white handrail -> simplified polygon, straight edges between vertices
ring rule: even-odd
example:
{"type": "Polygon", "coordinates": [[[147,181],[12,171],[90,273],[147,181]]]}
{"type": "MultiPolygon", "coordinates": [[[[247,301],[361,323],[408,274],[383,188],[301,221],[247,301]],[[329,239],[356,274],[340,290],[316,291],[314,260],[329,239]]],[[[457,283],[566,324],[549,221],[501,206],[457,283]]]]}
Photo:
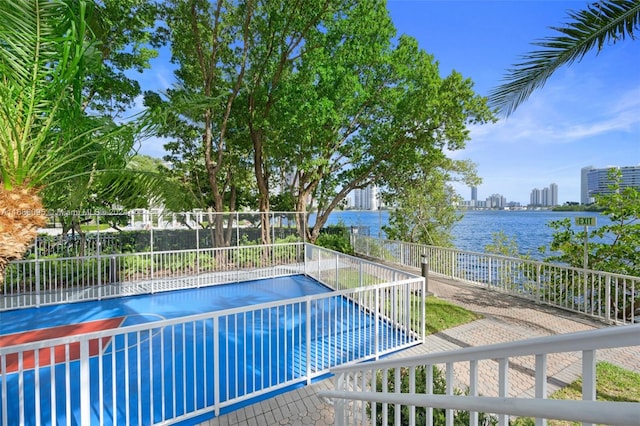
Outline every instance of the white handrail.
{"type": "MultiPolygon", "coordinates": [[[[506,423],[508,416],[527,416],[542,419],[556,419],[596,423],[617,424],[621,425],[640,424],[640,403],[622,402],[595,402],[595,356],[596,350],[640,346],[640,325],[631,325],[626,327],[613,327],[530,339],[421,355],[397,359],[387,359],[361,364],[344,365],[330,369],[336,376],[336,390],[320,391],[320,396],[336,399],[336,425],[343,425],[355,417],[354,411],[366,414],[366,403],[382,403],[384,407],[396,404],[413,407],[445,408],[450,413],[454,410],[500,414],[500,423],[506,423]],[[381,377],[392,377],[400,368],[408,371],[410,383],[415,383],[416,367],[445,364],[447,369],[447,388],[452,388],[454,363],[470,363],[469,375],[471,379],[478,374],[477,366],[479,361],[499,360],[500,364],[508,369],[511,357],[536,356],[534,371],[535,379],[535,398],[507,397],[509,383],[507,373],[483,379],[496,381],[497,386],[506,394],[498,396],[478,396],[473,389],[471,395],[432,395],[414,392],[385,392],[386,386],[380,391],[375,381],[381,377]],[[546,400],[547,358],[550,354],[577,352],[582,352],[583,401],[546,400]],[[347,400],[356,403],[349,412],[345,403],[347,400]]],[[[401,388],[396,376],[395,390],[401,388]]],[[[478,417],[472,415],[472,423],[476,424],[478,417]]],[[[409,421],[410,425],[415,419],[415,415],[409,421]]]]}
{"type": "MultiPolygon", "coordinates": [[[[373,364],[369,363],[365,366],[358,366],[359,369],[371,368],[374,364],[378,368],[391,368],[400,365],[404,367],[441,363],[523,356],[531,355],[602,349],[607,349],[640,345],[640,324],[627,327],[613,327],[556,335],[540,337],[512,342],[507,342],[483,346],[469,347],[453,350],[408,357],[404,357],[400,360],[392,359],[378,360],[373,364]]],[[[355,366],[349,364],[332,369],[332,373],[336,374],[353,370],[355,366]]]]}
{"type": "Polygon", "coordinates": [[[521,417],[538,417],[543,414],[550,419],[565,420],[577,422],[625,426],[637,424],[640,419],[640,404],[631,402],[585,401],[510,398],[413,394],[408,394],[389,392],[356,392],[327,390],[320,392],[320,396],[328,398],[336,398],[354,401],[364,401],[378,403],[398,404],[417,407],[430,407],[457,410],[503,414],[521,417]]]}

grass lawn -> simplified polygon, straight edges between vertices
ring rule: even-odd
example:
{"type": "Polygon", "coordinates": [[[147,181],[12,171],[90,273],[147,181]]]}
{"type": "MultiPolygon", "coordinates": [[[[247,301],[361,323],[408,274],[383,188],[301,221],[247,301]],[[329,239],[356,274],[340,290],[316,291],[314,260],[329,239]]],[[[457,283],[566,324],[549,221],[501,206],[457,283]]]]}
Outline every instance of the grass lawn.
{"type": "Polygon", "coordinates": [[[434,296],[430,296],[426,298],[426,330],[427,334],[431,334],[460,325],[468,323],[483,317],[479,314],[475,313],[441,299],[434,296]]]}

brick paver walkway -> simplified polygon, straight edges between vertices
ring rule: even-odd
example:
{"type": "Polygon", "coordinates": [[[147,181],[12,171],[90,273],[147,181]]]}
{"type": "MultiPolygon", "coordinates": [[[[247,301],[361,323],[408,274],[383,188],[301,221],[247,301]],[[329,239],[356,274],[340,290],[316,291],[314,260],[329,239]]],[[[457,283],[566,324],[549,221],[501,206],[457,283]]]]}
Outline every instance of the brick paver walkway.
{"type": "MultiPolygon", "coordinates": [[[[553,308],[486,289],[448,280],[430,278],[429,290],[439,297],[470,310],[482,314],[484,318],[427,337],[424,343],[394,356],[399,357],[444,351],[463,347],[484,345],[550,335],[590,330],[607,325],[584,316],[553,308]]],[[[328,379],[247,407],[205,422],[200,426],[253,425],[304,425],[327,426],[333,424],[333,406],[316,395],[317,391],[334,388],[332,380],[328,379]]],[[[570,383],[580,376],[580,352],[548,356],[548,389],[550,393],[570,383]]],[[[533,357],[520,357],[510,361],[511,368],[509,373],[510,395],[532,396],[534,391],[533,357]]],[[[640,346],[629,348],[598,351],[598,360],[605,360],[640,373],[640,346]]],[[[482,380],[497,376],[497,363],[493,361],[479,363],[479,394],[489,396],[497,395],[494,380],[482,380]]],[[[455,371],[458,387],[463,388],[469,384],[464,381],[468,376],[468,366],[460,362],[455,371]]]]}

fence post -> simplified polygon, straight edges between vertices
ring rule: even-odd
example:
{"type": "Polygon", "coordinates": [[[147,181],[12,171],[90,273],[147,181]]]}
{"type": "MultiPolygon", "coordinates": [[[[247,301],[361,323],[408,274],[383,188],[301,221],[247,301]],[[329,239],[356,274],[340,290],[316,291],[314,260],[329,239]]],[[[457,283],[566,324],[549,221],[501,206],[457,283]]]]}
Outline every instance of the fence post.
{"type": "Polygon", "coordinates": [[[339,282],[339,255],[336,255],[335,258],[335,288],[339,290],[341,290],[341,288],[338,288],[339,282]]]}
{"type": "Polygon", "coordinates": [[[219,339],[216,337],[219,336],[220,330],[219,322],[221,318],[217,315],[212,318],[213,324],[213,336],[215,337],[213,340],[213,346],[212,351],[213,355],[214,377],[213,389],[214,399],[214,412],[217,418],[220,414],[220,400],[221,402],[220,393],[220,378],[221,374],[219,374],[220,370],[220,356],[219,339]]]}
{"type": "Polygon", "coordinates": [[[197,288],[201,287],[200,280],[200,243],[199,230],[202,225],[201,221],[196,228],[196,246],[195,263],[195,267],[197,284],[197,288]]]}
{"type": "Polygon", "coordinates": [[[151,268],[151,294],[155,293],[155,262],[154,247],[154,243],[153,226],[151,226],[149,231],[150,245],[151,268]]]}
{"type": "Polygon", "coordinates": [[[80,342],[80,401],[80,424],[87,425],[91,423],[91,400],[90,377],[89,352],[89,339],[83,338],[80,342]]]}
{"type": "Polygon", "coordinates": [[[612,322],[611,319],[611,276],[607,274],[605,281],[605,318],[607,322],[612,322]]]}
{"type": "Polygon", "coordinates": [[[374,314],[375,318],[374,325],[374,348],[375,360],[379,359],[379,337],[380,332],[379,328],[380,314],[381,307],[380,298],[380,287],[376,287],[374,291],[375,291],[375,305],[374,314]]]}
{"type": "Polygon", "coordinates": [[[425,291],[424,295],[426,296],[428,294],[429,290],[429,266],[426,254],[422,254],[421,257],[422,257],[421,266],[421,273],[425,280],[425,291]]]}
{"type": "MultiPolygon", "coordinates": [[[[596,363],[595,350],[584,350],[582,353],[582,401],[596,401],[596,363]]],[[[582,423],[586,426],[591,425],[588,423],[582,423]]]]}
{"type": "Polygon", "coordinates": [[[451,277],[452,279],[456,278],[457,274],[457,259],[456,252],[452,251],[448,251],[451,255],[451,260],[450,265],[451,263],[451,277]]]}
{"type": "Polygon", "coordinates": [[[239,216],[239,212],[236,211],[235,214],[235,218],[236,238],[236,247],[239,247],[240,245],[240,233],[239,216]]]}
{"type": "MultiPolygon", "coordinates": [[[[40,261],[39,254],[38,239],[36,235],[35,244],[35,268],[36,290],[35,288],[36,296],[36,307],[40,307],[40,287],[41,283],[40,272],[40,261]]],[[[17,283],[19,290],[20,283],[17,283]]],[[[26,282],[25,284],[25,293],[26,291],[26,282]]]]}
{"type": "Polygon", "coordinates": [[[97,273],[98,297],[98,301],[102,299],[102,289],[103,283],[102,264],[101,244],[100,223],[100,217],[99,213],[96,213],[96,220],[97,228],[96,243],[97,265],[98,270],[97,273]]]}
{"type": "Polygon", "coordinates": [[[109,271],[110,269],[109,283],[112,284],[116,284],[117,286],[117,292],[115,293],[119,294],[120,292],[120,286],[118,277],[119,275],[117,260],[115,255],[110,256],[110,266],[109,271]]]}
{"type": "Polygon", "coordinates": [[[312,340],[311,331],[311,324],[312,320],[311,313],[312,312],[311,305],[311,299],[307,297],[306,304],[306,325],[305,329],[306,341],[305,345],[306,349],[306,381],[307,385],[311,385],[311,344],[312,340]]]}
{"type": "Polygon", "coordinates": [[[542,295],[542,287],[541,289],[542,283],[541,271],[542,267],[541,264],[537,264],[536,266],[537,272],[536,270],[537,290],[537,303],[539,304],[541,303],[542,295]]]}
{"type": "Polygon", "coordinates": [[[307,276],[309,276],[308,262],[307,257],[308,259],[308,254],[307,252],[309,248],[305,242],[302,243],[303,260],[304,264],[303,263],[304,270],[304,274],[307,276]]]}

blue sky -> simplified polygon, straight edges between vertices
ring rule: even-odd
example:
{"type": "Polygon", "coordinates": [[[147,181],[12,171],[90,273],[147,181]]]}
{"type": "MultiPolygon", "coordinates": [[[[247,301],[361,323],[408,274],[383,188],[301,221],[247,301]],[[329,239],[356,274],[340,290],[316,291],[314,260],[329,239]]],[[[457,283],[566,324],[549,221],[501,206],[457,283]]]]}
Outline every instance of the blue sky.
{"type": "MultiPolygon", "coordinates": [[[[604,167],[610,165],[628,166],[640,164],[640,40],[626,41],[606,47],[599,54],[589,53],[583,60],[560,69],[513,114],[495,124],[474,127],[466,149],[451,154],[456,158],[469,159],[476,163],[484,184],[478,187],[479,200],[496,193],[502,194],[509,200],[528,204],[530,191],[556,182],[559,188],[559,202],[580,200],[580,169],[585,166],[604,167]]],[[[508,68],[517,63],[521,56],[535,49],[532,42],[554,34],[549,26],[560,26],[567,21],[567,9],[580,10],[586,5],[586,1],[524,1],[390,0],[387,5],[398,31],[414,36],[424,50],[434,55],[444,76],[454,70],[474,80],[476,93],[484,95],[501,83],[508,68]]],[[[465,199],[470,199],[470,189],[458,188],[465,199]]]]}
{"type": "MultiPolygon", "coordinates": [[[[592,52],[581,61],[559,69],[547,82],[544,88],[537,91],[509,117],[494,124],[471,128],[471,139],[464,150],[449,153],[452,157],[474,161],[484,183],[478,187],[478,199],[484,199],[495,193],[501,194],[509,200],[527,205],[532,188],[542,189],[555,182],[559,187],[559,203],[580,200],[580,168],[591,165],[596,167],[640,165],[640,40],[627,40],[608,46],[598,54],[592,52]]],[[[510,0],[388,0],[388,9],[399,34],[411,35],[417,39],[421,48],[434,56],[444,77],[454,69],[474,81],[476,93],[484,96],[501,82],[508,68],[519,61],[521,56],[535,49],[532,42],[554,34],[550,26],[560,26],[568,20],[567,11],[583,9],[587,1],[536,0],[532,1],[510,0]]],[[[173,81],[172,67],[164,56],[152,62],[152,67],[141,79],[142,88],[167,89],[173,81]]],[[[142,143],[141,153],[159,157],[163,155],[162,142],[151,139],[142,143]]],[[[458,190],[465,199],[470,198],[470,189],[458,186],[458,190]]]]}

